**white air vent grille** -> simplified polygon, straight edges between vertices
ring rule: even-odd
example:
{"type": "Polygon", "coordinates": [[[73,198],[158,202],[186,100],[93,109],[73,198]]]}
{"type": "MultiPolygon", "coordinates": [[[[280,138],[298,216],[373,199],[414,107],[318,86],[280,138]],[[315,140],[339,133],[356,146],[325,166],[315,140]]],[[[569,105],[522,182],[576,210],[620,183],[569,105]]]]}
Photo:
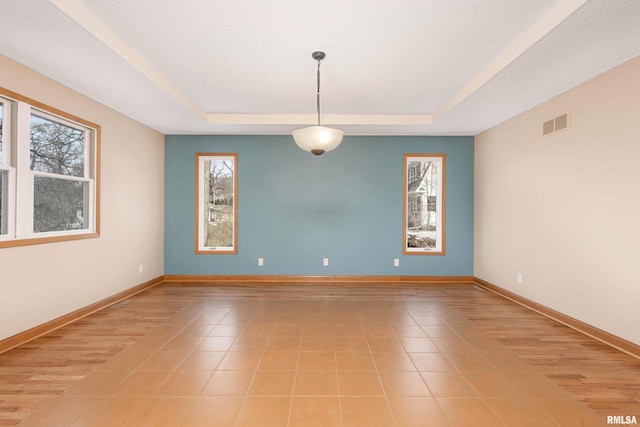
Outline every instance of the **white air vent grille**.
{"type": "Polygon", "coordinates": [[[564,114],[553,119],[548,120],[543,123],[543,136],[556,132],[560,130],[568,128],[568,114],[564,114]]]}

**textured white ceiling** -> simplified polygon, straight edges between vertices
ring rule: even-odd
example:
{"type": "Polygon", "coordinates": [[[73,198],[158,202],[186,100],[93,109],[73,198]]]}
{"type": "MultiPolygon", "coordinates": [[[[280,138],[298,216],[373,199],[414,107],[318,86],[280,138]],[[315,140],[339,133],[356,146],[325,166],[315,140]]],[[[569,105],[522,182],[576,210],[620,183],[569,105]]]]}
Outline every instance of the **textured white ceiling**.
{"type": "Polygon", "coordinates": [[[446,134],[474,135],[640,54],[640,1],[636,0],[283,0],[273,1],[255,0],[2,0],[0,18],[0,52],[164,133],[286,134],[315,120],[315,63],[310,52],[323,49],[328,55],[322,63],[322,122],[337,125],[348,135],[423,135],[446,134]]]}

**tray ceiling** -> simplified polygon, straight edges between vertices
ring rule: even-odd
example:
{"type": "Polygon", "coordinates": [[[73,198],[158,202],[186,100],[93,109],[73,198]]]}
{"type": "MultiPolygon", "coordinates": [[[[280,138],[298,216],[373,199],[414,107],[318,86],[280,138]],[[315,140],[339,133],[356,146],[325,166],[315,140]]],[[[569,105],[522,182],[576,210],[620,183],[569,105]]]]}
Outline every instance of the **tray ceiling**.
{"type": "Polygon", "coordinates": [[[326,0],[231,1],[223,0],[4,0],[0,21],[0,52],[165,134],[285,134],[315,121],[315,63],[310,54],[323,49],[328,56],[322,63],[322,123],[339,127],[348,135],[475,135],[640,54],[640,2],[635,0],[431,0],[326,0]]]}

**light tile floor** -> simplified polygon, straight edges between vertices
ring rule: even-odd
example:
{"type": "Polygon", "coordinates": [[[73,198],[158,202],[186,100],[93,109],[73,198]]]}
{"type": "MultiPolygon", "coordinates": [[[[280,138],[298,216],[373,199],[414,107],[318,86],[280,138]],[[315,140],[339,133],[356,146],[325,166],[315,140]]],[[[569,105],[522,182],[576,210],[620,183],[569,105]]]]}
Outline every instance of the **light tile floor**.
{"type": "Polygon", "coordinates": [[[606,426],[606,415],[640,415],[640,363],[635,359],[614,351],[494,295],[464,285],[368,287],[360,285],[325,286],[313,285],[208,287],[164,284],[132,298],[130,303],[116,309],[107,309],[8,353],[0,355],[0,425],[49,426],[299,426],[606,426]],[[534,338],[539,333],[563,344],[566,351],[572,356],[576,342],[584,346],[583,360],[567,371],[564,359],[548,358],[534,338]],[[573,383],[588,377],[592,359],[609,367],[607,391],[596,381],[592,394],[603,398],[585,400],[573,383]],[[628,376],[619,392],[609,384],[622,375],[628,376]]]}

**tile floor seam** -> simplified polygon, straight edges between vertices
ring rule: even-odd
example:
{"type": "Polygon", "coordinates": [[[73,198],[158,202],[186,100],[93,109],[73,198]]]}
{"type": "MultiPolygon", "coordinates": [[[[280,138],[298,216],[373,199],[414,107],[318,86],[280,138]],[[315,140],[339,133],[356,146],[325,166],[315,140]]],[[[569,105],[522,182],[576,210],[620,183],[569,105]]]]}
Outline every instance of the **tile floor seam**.
{"type": "MultiPolygon", "coordinates": [[[[494,396],[487,396],[483,393],[480,393],[479,389],[470,382],[468,378],[464,373],[465,372],[459,370],[455,363],[454,366],[458,372],[465,380],[474,390],[483,402],[494,414],[498,419],[502,420],[498,414],[492,406],[487,401],[487,397],[492,398],[499,398],[494,396]]],[[[530,397],[525,395],[526,400],[535,405],[545,413],[551,421],[557,424],[554,418],[546,411],[533,401],[530,397]]],[[[491,365],[492,367],[496,368],[496,372],[498,373],[507,381],[513,386],[519,390],[521,389],[516,385],[497,368],[494,364],[487,360],[491,365]]],[[[469,343],[464,337],[460,335],[461,340],[462,339],[468,344],[472,347],[476,347],[473,343],[469,343]]],[[[502,344],[498,344],[506,351],[508,351],[502,344]]],[[[589,408],[583,404],[588,411],[594,412],[589,408]]],[[[540,374],[542,377],[547,378],[547,376],[543,374],[540,374]]],[[[533,372],[537,373],[537,371],[532,367],[533,372]]],[[[484,360],[484,356],[481,353],[480,355],[484,360]]],[[[449,358],[443,353],[448,360],[449,358]]],[[[456,330],[456,334],[459,334],[456,330]]]]}
{"type": "MultiPolygon", "coordinates": [[[[483,393],[481,393],[479,389],[470,382],[468,376],[462,371],[460,371],[456,365],[452,363],[457,372],[469,385],[476,393],[478,397],[489,409],[504,426],[506,426],[505,422],[502,419],[493,407],[487,400],[487,396],[483,393]]],[[[503,373],[498,370],[496,370],[500,375],[504,377],[507,381],[515,387],[519,389],[516,385],[511,382],[503,373]]],[[[552,422],[556,423],[554,419],[550,415],[543,411],[549,418],[552,422]]],[[[534,402],[527,396],[525,398],[533,404],[534,402]]],[[[495,399],[499,397],[492,397],[488,396],[495,399]]],[[[503,399],[509,399],[507,396],[503,399]]],[[[449,358],[443,353],[445,357],[449,358]]]]}
{"type": "MultiPolygon", "coordinates": [[[[367,340],[367,346],[369,350],[369,355],[373,361],[376,372],[377,377],[381,387],[384,393],[384,397],[387,405],[387,407],[390,413],[395,426],[398,427],[398,423],[394,412],[390,402],[389,397],[385,389],[380,373],[373,357],[372,350],[367,340]]],[[[386,321],[387,325],[391,330],[394,337],[402,344],[398,337],[396,335],[395,331],[391,327],[388,321],[386,321]]]]}
{"type": "MultiPolygon", "coordinates": [[[[266,345],[264,350],[263,348],[262,354],[259,359],[255,369],[253,370],[253,374],[251,379],[244,393],[243,399],[234,418],[233,427],[239,422],[239,418],[243,408],[247,401],[249,395],[249,391],[255,379],[257,372],[257,368],[260,364],[264,355],[265,350],[266,352],[266,345]]],[[[267,340],[267,346],[269,341],[273,335],[273,330],[275,326],[275,322],[271,328],[269,336],[267,340]]],[[[246,323],[245,326],[246,328],[246,323]]]]}
{"type": "MultiPolygon", "coordinates": [[[[468,379],[458,367],[455,363],[453,363],[436,343],[435,344],[438,349],[439,349],[439,353],[449,361],[455,370],[455,371],[476,394],[481,400],[494,414],[498,419],[502,422],[495,412],[487,403],[477,389],[470,383],[468,379]]],[[[442,406],[442,405],[438,398],[434,394],[434,400],[437,406],[451,427],[453,424],[449,416],[442,406]]],[[[461,339],[465,340],[455,329],[446,323],[445,319],[443,319],[438,315],[436,315],[440,320],[452,329],[452,331],[461,339]]],[[[428,383],[425,380],[425,382],[428,387],[428,383]]],[[[450,398],[456,398],[454,397],[447,397],[450,398]]],[[[421,376],[423,379],[425,378],[421,376]]],[[[476,397],[472,397],[475,399],[476,397]]]]}
{"type": "MultiPolygon", "coordinates": [[[[486,401],[486,397],[481,393],[479,389],[470,382],[468,377],[454,364],[452,363],[453,367],[457,372],[469,385],[476,393],[481,402],[484,404],[503,425],[504,427],[508,427],[502,420],[498,415],[492,406],[486,401]]],[[[448,357],[443,353],[444,357],[448,359],[448,357]]]]}
{"type": "Polygon", "coordinates": [[[333,355],[334,366],[334,370],[336,377],[336,385],[338,406],[340,422],[341,427],[345,426],[344,425],[344,420],[342,404],[342,396],[340,388],[339,371],[338,372],[337,357],[335,343],[335,327],[336,326],[332,325],[332,335],[334,339],[334,348],[332,353],[333,355]]]}
{"type": "Polygon", "coordinates": [[[293,403],[295,395],[295,391],[298,369],[298,365],[300,358],[302,346],[302,341],[304,334],[304,327],[303,325],[300,338],[298,354],[296,362],[296,368],[294,372],[293,382],[292,386],[290,402],[289,407],[289,412],[287,420],[287,426],[289,427],[291,424],[291,420],[293,408],[293,403]]]}
{"type": "MultiPolygon", "coordinates": [[[[532,403],[533,404],[545,414],[550,419],[559,427],[563,427],[549,411],[541,406],[536,400],[540,400],[538,399],[530,399],[532,403]]],[[[584,406],[588,409],[589,409],[586,405],[584,406]]]]}
{"type": "MultiPolygon", "coordinates": [[[[420,375],[427,387],[430,391],[432,395],[432,397],[437,407],[442,415],[449,426],[453,426],[449,418],[450,418],[444,410],[444,409],[434,393],[433,392],[429,386],[428,382],[426,381],[422,375],[420,375]]],[[[437,318],[440,319],[440,317],[436,315],[437,318]]],[[[459,371],[458,374],[460,374],[459,371]]]]}
{"type": "MultiPolygon", "coordinates": [[[[552,418],[550,414],[549,414],[537,405],[533,400],[534,399],[527,398],[526,400],[539,409],[545,415],[546,415],[549,420],[553,423],[555,427],[564,427],[562,426],[556,422],[556,420],[552,418]]],[[[500,419],[499,415],[498,416],[500,419]]]]}

